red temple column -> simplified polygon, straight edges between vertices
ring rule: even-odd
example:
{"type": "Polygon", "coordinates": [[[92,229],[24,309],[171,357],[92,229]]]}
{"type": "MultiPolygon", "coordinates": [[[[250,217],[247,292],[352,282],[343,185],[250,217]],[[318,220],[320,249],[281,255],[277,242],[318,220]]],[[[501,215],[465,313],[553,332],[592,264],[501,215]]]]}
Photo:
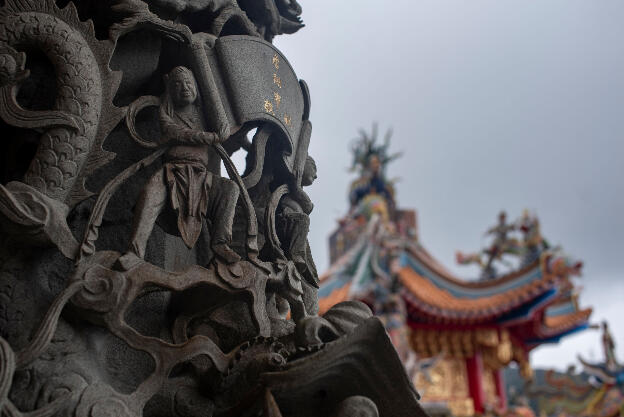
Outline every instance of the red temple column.
{"type": "Polygon", "coordinates": [[[498,398],[499,402],[499,407],[501,411],[507,410],[507,401],[505,385],[504,381],[503,368],[493,371],[496,390],[496,394],[498,398]]]}
{"type": "Polygon", "coordinates": [[[483,365],[481,355],[479,352],[466,360],[468,379],[469,393],[473,401],[475,413],[484,413],[485,397],[483,387],[483,365]]]}

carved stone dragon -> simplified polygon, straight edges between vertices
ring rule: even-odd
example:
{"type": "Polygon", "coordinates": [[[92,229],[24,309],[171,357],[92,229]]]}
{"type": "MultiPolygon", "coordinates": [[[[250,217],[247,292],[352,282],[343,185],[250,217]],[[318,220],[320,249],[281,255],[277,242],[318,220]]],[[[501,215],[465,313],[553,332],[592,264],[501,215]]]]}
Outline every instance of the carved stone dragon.
{"type": "MultiPolygon", "coordinates": [[[[16,136],[3,139],[18,142],[26,132],[38,134],[37,148],[22,178],[6,178],[0,186],[0,412],[8,416],[316,416],[422,416],[416,393],[380,323],[362,303],[342,303],[319,318],[314,276],[306,283],[278,236],[275,223],[283,196],[302,194],[302,179],[311,133],[309,93],[280,52],[269,42],[276,34],[293,32],[301,27],[301,7],[293,0],[184,2],[120,0],[110,3],[88,0],[75,3],[60,0],[5,0],[0,10],[0,128],[16,136]],[[130,208],[146,177],[162,163],[169,145],[157,143],[158,123],[150,107],[161,105],[162,75],[178,65],[188,66],[196,74],[203,119],[212,133],[241,129],[222,143],[211,143],[239,191],[233,247],[243,259],[228,263],[215,258],[201,263],[210,245],[181,248],[166,226],[167,211],[149,241],[146,257],[129,266],[119,264],[131,224],[130,208]],[[44,83],[56,94],[50,109],[29,106],[23,96],[38,64],[37,52],[51,65],[44,83]],[[241,177],[229,156],[240,148],[246,149],[248,165],[241,177]],[[126,53],[139,48],[141,38],[146,40],[143,63],[126,53]],[[257,129],[250,143],[245,134],[257,129]],[[111,62],[124,70],[113,72],[111,62]]],[[[207,215],[205,221],[220,221],[207,215]]]]}

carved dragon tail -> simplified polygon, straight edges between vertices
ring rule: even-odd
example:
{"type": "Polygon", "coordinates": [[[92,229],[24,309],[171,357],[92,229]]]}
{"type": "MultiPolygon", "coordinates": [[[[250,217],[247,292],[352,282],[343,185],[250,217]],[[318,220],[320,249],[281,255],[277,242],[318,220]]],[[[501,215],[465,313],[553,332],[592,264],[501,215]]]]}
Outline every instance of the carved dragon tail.
{"type": "Polygon", "coordinates": [[[121,80],[121,73],[111,71],[108,65],[115,44],[109,40],[101,41],[96,39],[92,21],[81,22],[72,2],[62,9],[58,8],[53,0],[8,0],[0,10],[0,116],[8,123],[17,127],[42,129],[40,144],[23,181],[47,196],[62,202],[71,207],[90,195],[84,187],[85,177],[113,158],[113,153],[103,151],[101,146],[104,139],[123,116],[124,110],[113,105],[112,101],[121,80]],[[20,47],[41,50],[54,66],[57,85],[57,95],[53,108],[47,111],[33,111],[22,108],[17,102],[16,97],[20,81],[27,77],[28,72],[24,70],[24,54],[18,52],[20,47]],[[101,86],[113,86],[106,89],[101,86]]]}

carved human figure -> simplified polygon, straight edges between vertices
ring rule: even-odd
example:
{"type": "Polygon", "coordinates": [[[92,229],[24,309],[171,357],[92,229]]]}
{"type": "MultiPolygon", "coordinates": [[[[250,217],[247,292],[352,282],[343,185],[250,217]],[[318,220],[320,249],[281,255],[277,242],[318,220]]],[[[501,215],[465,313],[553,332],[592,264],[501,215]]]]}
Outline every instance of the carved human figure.
{"type": "MultiPolygon", "coordinates": [[[[539,224],[535,217],[528,217],[528,211],[519,221],[512,223],[507,223],[507,215],[505,211],[501,211],[498,216],[498,223],[494,226],[487,230],[486,235],[493,235],[493,240],[491,244],[480,251],[476,253],[468,253],[456,252],[456,259],[459,264],[470,264],[475,263],[480,265],[482,269],[481,276],[482,279],[492,279],[497,277],[497,271],[494,265],[495,260],[511,268],[513,265],[506,260],[503,256],[508,254],[522,257],[520,265],[524,266],[532,262],[538,257],[541,250],[540,246],[534,246],[530,247],[525,245],[529,238],[528,233],[537,234],[537,238],[542,244],[545,249],[547,245],[543,240],[539,231],[539,224]],[[510,237],[510,233],[519,230],[525,234],[525,242],[521,242],[514,237],[510,237]],[[534,230],[527,230],[531,228],[534,230]]],[[[530,239],[535,240],[535,236],[531,236],[530,239]]]]}
{"type": "Polygon", "coordinates": [[[542,237],[540,227],[539,219],[535,216],[531,215],[529,211],[525,209],[517,223],[516,227],[523,235],[523,240],[522,245],[524,254],[520,265],[527,265],[537,260],[542,250],[547,249],[549,246],[547,241],[542,237]]]}
{"type": "MultiPolygon", "coordinates": [[[[291,187],[291,192],[282,198],[278,207],[278,213],[280,213],[278,220],[278,228],[280,240],[286,250],[286,254],[295,264],[297,268],[307,282],[315,287],[318,287],[318,275],[312,257],[307,237],[309,230],[310,221],[309,216],[314,206],[311,200],[301,187],[291,187]]],[[[313,158],[308,156],[306,160],[302,180],[302,186],[308,186],[312,184],[317,177],[317,171],[316,164],[313,158]]]]}
{"type": "Polygon", "coordinates": [[[385,178],[383,174],[381,161],[378,155],[373,154],[368,157],[365,175],[361,178],[352,186],[352,190],[350,195],[351,205],[354,206],[358,204],[360,200],[370,194],[378,194],[385,198],[390,206],[393,202],[393,193],[391,188],[385,178]]]}
{"type": "Polygon", "coordinates": [[[618,364],[615,355],[615,343],[612,335],[609,329],[607,321],[603,321],[602,324],[603,335],[602,336],[602,342],[605,358],[606,365],[608,370],[613,370],[617,369],[618,364]]]}
{"type": "Polygon", "coordinates": [[[508,238],[508,233],[515,230],[516,226],[513,224],[508,224],[506,221],[507,216],[505,211],[500,211],[498,218],[498,224],[487,231],[487,234],[494,235],[494,240],[488,251],[488,259],[485,267],[485,271],[489,271],[492,266],[493,261],[501,258],[502,255],[510,250],[515,246],[517,246],[517,242],[513,239],[508,238]]]}
{"type": "Polygon", "coordinates": [[[536,216],[532,216],[529,210],[525,209],[517,223],[517,228],[522,232],[523,236],[523,245],[528,248],[538,247],[543,243],[543,239],[541,235],[540,228],[539,220],[536,216]]]}
{"type": "MultiPolygon", "coordinates": [[[[308,315],[315,315],[318,311],[318,298],[317,294],[319,285],[318,275],[307,237],[310,223],[309,215],[314,207],[308,195],[303,191],[302,187],[293,185],[289,188],[290,192],[281,199],[277,209],[276,229],[283,248],[288,259],[292,260],[298,273],[297,275],[303,278],[303,282],[291,282],[291,290],[286,297],[293,317],[296,321],[308,315]]],[[[301,184],[305,186],[311,185],[317,177],[317,170],[315,160],[308,156],[305,163],[301,184]]],[[[278,308],[286,312],[286,300],[278,296],[278,308]]]]}
{"type": "Polygon", "coordinates": [[[227,132],[206,132],[199,101],[197,85],[193,74],[187,67],[177,66],[165,78],[166,88],[161,100],[160,111],[161,143],[170,146],[164,157],[164,167],[153,175],[145,187],[136,207],[129,253],[144,259],[147,242],[157,218],[164,209],[168,199],[171,208],[177,212],[177,227],[184,243],[190,248],[194,246],[202,230],[202,222],[208,219],[212,225],[210,232],[212,250],[217,257],[229,264],[240,260],[239,255],[230,248],[233,221],[239,190],[234,182],[219,175],[220,167],[220,158],[211,145],[227,140],[227,132]]]}
{"type": "Polygon", "coordinates": [[[514,225],[507,224],[506,220],[507,216],[506,211],[500,211],[498,218],[498,224],[487,231],[487,235],[488,234],[494,235],[494,240],[491,246],[503,247],[507,240],[507,236],[509,232],[515,229],[514,225]]]}

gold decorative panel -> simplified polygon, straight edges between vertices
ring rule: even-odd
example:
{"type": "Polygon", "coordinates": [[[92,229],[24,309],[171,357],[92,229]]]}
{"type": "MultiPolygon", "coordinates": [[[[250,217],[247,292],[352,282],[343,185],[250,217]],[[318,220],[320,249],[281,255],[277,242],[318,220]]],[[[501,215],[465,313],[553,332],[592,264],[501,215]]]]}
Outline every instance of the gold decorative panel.
{"type": "Polygon", "coordinates": [[[415,377],[413,382],[418,391],[422,396],[421,402],[425,404],[428,402],[441,402],[446,403],[451,410],[454,416],[461,417],[474,415],[474,409],[472,400],[469,396],[467,371],[464,359],[446,358],[439,361],[431,368],[427,371],[418,373],[415,377]]]}

